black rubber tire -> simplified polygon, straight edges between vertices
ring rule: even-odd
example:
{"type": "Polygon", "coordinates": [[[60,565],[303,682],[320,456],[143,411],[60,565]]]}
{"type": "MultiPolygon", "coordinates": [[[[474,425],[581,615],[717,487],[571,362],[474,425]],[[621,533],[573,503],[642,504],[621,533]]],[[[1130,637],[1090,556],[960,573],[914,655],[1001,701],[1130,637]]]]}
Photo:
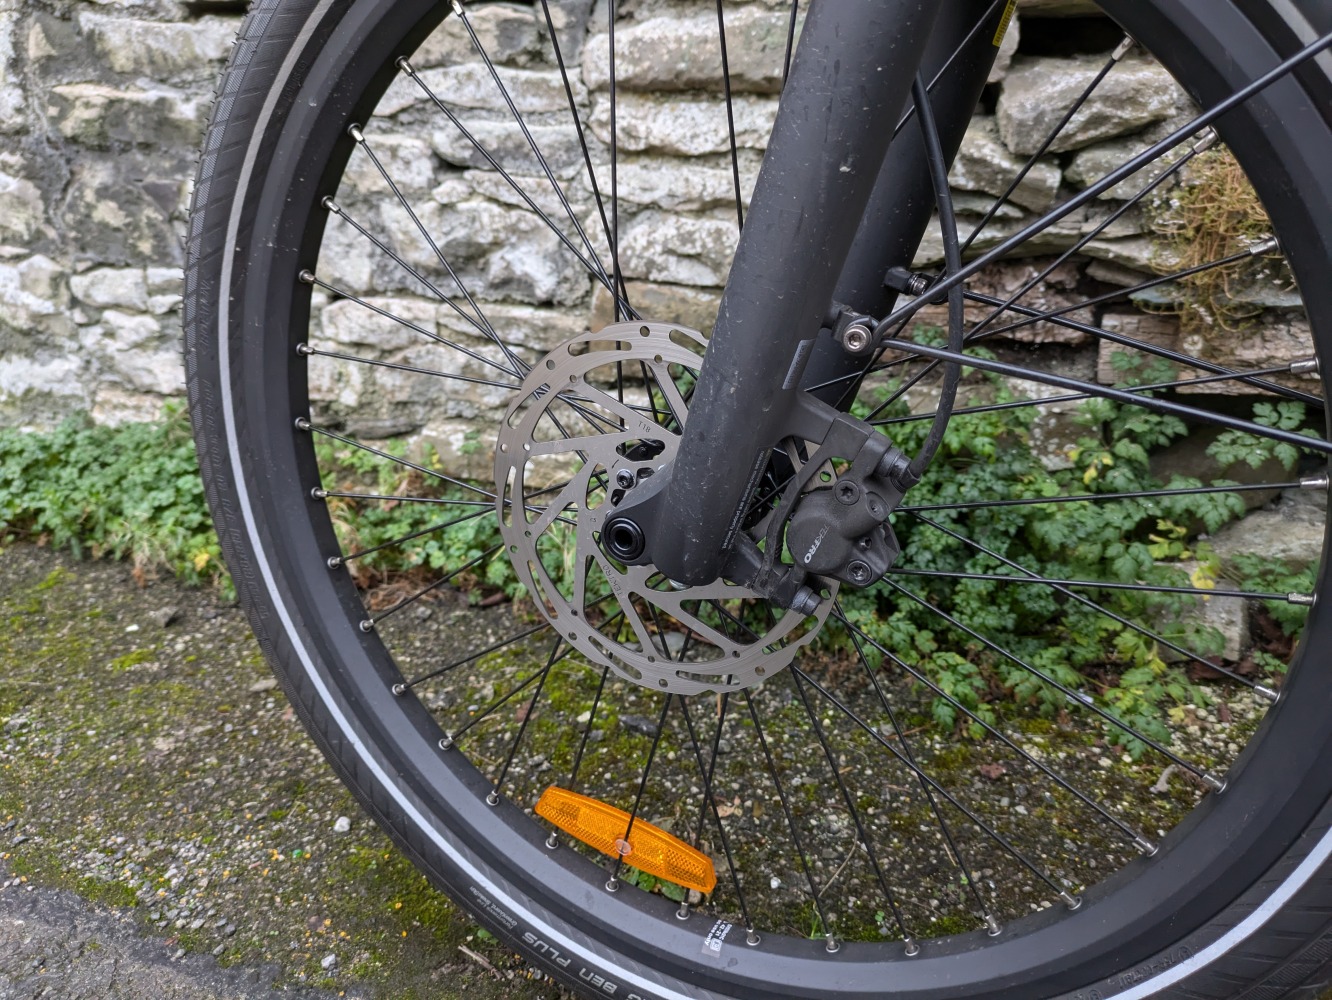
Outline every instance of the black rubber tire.
{"type": "MultiPolygon", "coordinates": [[[[589,867],[569,852],[551,854],[510,804],[485,805],[489,785],[473,769],[437,751],[438,728],[418,704],[391,696],[392,675],[375,637],[356,630],[361,608],[351,585],[306,572],[334,547],[330,528],[308,515],[308,491],[318,480],[309,443],[292,428],[304,390],[290,329],[301,330],[306,306],[291,277],[323,223],[291,206],[338,175],[347,153],[344,127],[364,97],[328,88],[327,71],[354,42],[367,62],[365,94],[383,90],[376,49],[401,44],[405,52],[445,5],[419,0],[260,0],[249,14],[224,77],[201,159],[187,246],[185,352],[190,400],[202,470],[230,571],[262,647],[298,713],[341,777],[408,856],[493,933],[584,995],[658,999],[720,997],[1077,998],[1314,996],[1332,953],[1332,771],[1317,764],[1332,758],[1332,686],[1324,644],[1332,630],[1324,603],[1312,610],[1304,656],[1273,718],[1263,752],[1237,766],[1226,794],[1211,797],[1174,837],[1190,849],[1164,849],[1150,878],[1134,865],[1119,910],[1093,900],[1071,919],[1043,919],[974,958],[982,938],[926,942],[920,957],[884,965],[878,948],[846,946],[834,965],[817,960],[818,943],[745,945],[737,929],[714,961],[698,959],[707,925],[672,924],[673,906],[635,908],[593,890],[589,867]],[[1109,928],[1096,944],[1067,950],[1093,921],[1109,928]],[[1194,852],[1204,826],[1212,849],[1194,852]],[[1176,909],[1179,887],[1187,887],[1188,908],[1176,909]]],[[[1327,107],[1289,79],[1233,115],[1223,131],[1243,161],[1276,165],[1255,175],[1301,282],[1324,358],[1332,291],[1324,276],[1332,254],[1332,142],[1327,107]]],[[[1208,103],[1328,26],[1327,4],[1289,0],[1219,2],[1119,0],[1105,4],[1208,103]]],[[[1325,70],[1308,65],[1301,75],[1315,94],[1327,94],[1325,70]]]]}

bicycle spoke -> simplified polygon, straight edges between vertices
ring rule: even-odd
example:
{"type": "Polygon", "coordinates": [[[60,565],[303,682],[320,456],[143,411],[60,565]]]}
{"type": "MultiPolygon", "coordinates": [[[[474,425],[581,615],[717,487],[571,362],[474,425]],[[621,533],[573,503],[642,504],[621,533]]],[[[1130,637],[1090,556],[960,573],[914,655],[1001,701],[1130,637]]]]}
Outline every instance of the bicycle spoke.
{"type": "Polygon", "coordinates": [[[418,676],[402,683],[403,690],[409,689],[426,681],[431,680],[450,672],[459,667],[475,661],[484,656],[546,630],[550,627],[549,623],[543,622],[520,633],[500,640],[476,652],[427,673],[418,676]]]}
{"type": "Polygon", "coordinates": [[[928,358],[958,362],[964,366],[1021,379],[1079,391],[1093,397],[1101,397],[1192,420],[1241,431],[1260,437],[1332,455],[1331,442],[1184,404],[1072,378],[944,349],[934,348],[907,341],[888,340],[883,344],[887,348],[917,353],[928,358]]]}
{"type": "Polygon", "coordinates": [[[939,697],[1017,754],[1028,764],[1038,769],[1117,829],[1145,855],[1155,854],[1157,848],[1140,833],[1047,764],[1033,756],[1028,750],[964,705],[932,680],[925,673],[894,654],[849,620],[839,605],[835,606],[834,616],[849,632],[861,663],[886,706],[887,700],[874,670],[870,664],[862,646],[865,642],[939,697]]]}
{"type": "Polygon", "coordinates": [[[1176,765],[1193,774],[1212,790],[1218,792],[1225,787],[1225,783],[1201,767],[1181,757],[1149,736],[1134,728],[1112,713],[1102,708],[1089,696],[1078,693],[1016,655],[927,601],[893,580],[885,580],[888,585],[954,628],[974,639],[1064,695],[1069,705],[1091,711],[1112,726],[1154,750],[1176,765]]]}
{"type": "Polygon", "coordinates": [[[703,820],[708,812],[712,813],[741,915],[746,927],[748,944],[755,945],[759,943],[752,918],[748,908],[728,837],[712,791],[712,783],[716,763],[724,710],[719,716],[711,760],[705,769],[698,740],[686,699],[682,697],[679,702],[698,770],[703,780],[703,803],[693,845],[697,848],[701,839],[703,820]]]}
{"type": "Polygon", "coordinates": [[[895,920],[908,954],[913,954],[918,947],[907,927],[895,893],[888,884],[873,846],[853,797],[842,777],[840,761],[829,743],[817,714],[811,705],[798,674],[793,674],[794,686],[829,766],[831,773],[856,828],[860,846],[864,849],[869,859],[877,880],[895,920]]]}
{"type": "MultiPolygon", "coordinates": [[[[1006,838],[972,810],[965,806],[949,791],[917,765],[907,764],[914,773],[970,821],[1071,907],[1076,908],[1079,902],[1006,838]]],[[[816,680],[793,665],[793,673],[820,693],[837,709],[905,764],[909,761],[904,752],[899,750],[816,680]]],[[[992,915],[988,915],[991,934],[996,936],[999,931],[992,915]]],[[[966,876],[969,882],[974,882],[969,872],[966,876]]]]}
{"type": "Polygon", "coordinates": [[[427,476],[478,494],[492,501],[498,499],[494,493],[467,482],[428,468],[328,429],[312,424],[307,418],[298,418],[296,425],[299,430],[310,432],[335,440],[413,470],[427,476]]]}
{"type": "Polygon", "coordinates": [[[1109,59],[1077,98],[1019,171],[1015,178],[985,214],[964,242],[962,248],[964,254],[1017,190],[1030,172],[1046,154],[1060,135],[1095,92],[1108,75],[1133,46],[1133,40],[1126,35],[1109,59]]]}
{"type": "MultiPolygon", "coordinates": [[[[601,274],[605,275],[605,269],[599,260],[592,244],[547,160],[537,143],[474,29],[464,7],[456,0],[452,0],[454,13],[460,18],[476,50],[481,56],[491,77],[541,169],[574,228],[601,274]]],[[[623,281],[619,271],[617,244],[612,243],[611,248],[615,279],[613,292],[624,293],[623,281]]],[[[613,39],[612,35],[612,92],[614,87],[613,60],[613,39]]],[[[614,17],[614,0],[611,1],[612,21],[614,17]]]]}
{"type": "Polygon", "coordinates": [[[576,246],[572,240],[536,202],[531,196],[494,157],[456,115],[435,93],[405,58],[398,62],[399,69],[419,86],[434,106],[445,115],[462,136],[514,191],[534,214],[593,277],[602,283],[618,301],[621,295],[594,251],[589,258],[576,246]]]}
{"type": "MultiPolygon", "coordinates": [[[[518,373],[479,353],[454,342],[444,337],[348,291],[323,280],[309,270],[300,273],[300,280],[313,286],[323,288],[339,298],[345,299],[416,332],[441,345],[456,351],[504,374],[515,380],[514,385],[522,378],[518,373]]],[[[475,327],[483,336],[487,332],[471,317],[435,289],[436,293],[465,320],[475,327]]]]}
{"type": "Polygon", "coordinates": [[[1087,494],[1045,497],[1036,497],[953,503],[912,505],[906,503],[896,509],[904,513],[925,513],[939,511],[961,511],[991,508],[1086,502],[1102,502],[1122,500],[1136,500],[1197,495],[1208,495],[1263,491],[1278,491],[1300,488],[1310,488],[1313,483],[1302,480],[1289,482],[1219,485],[1215,486],[1136,491],[1132,492],[1087,494]]]}
{"type": "Polygon", "coordinates": [[[811,900],[824,933],[828,952],[835,952],[839,948],[822,901],[821,892],[815,881],[808,856],[801,842],[789,801],[750,692],[746,690],[744,694],[745,703],[754,728],[756,737],[762,749],[765,764],[776,788],[788,831],[808,884],[811,900]]]}
{"type": "Polygon", "coordinates": [[[406,211],[416,229],[459,290],[484,328],[490,340],[506,357],[513,371],[522,374],[528,370],[528,366],[516,356],[510,347],[503,342],[456,271],[445,256],[427,227],[422,222],[379,158],[359,125],[351,125],[348,132],[370,159],[378,172],[393,193],[400,206],[406,211]]]}
{"type": "MultiPolygon", "coordinates": [[[[933,290],[936,295],[943,295],[1039,234],[1047,228],[1115,188],[1123,181],[1157,160],[1277,81],[1283,79],[1305,62],[1332,47],[1332,34],[1328,34],[1307,45],[1269,71],[1126,162],[1061,205],[1057,206],[943,280],[933,290]]],[[[891,329],[917,313],[926,304],[920,299],[897,308],[880,322],[875,332],[879,334],[891,329]]]]}
{"type": "Polygon", "coordinates": [[[358,623],[362,632],[369,632],[376,628],[381,622],[450,582],[462,573],[484,562],[503,548],[502,543],[493,546],[463,565],[378,614],[372,615],[358,623]]]}
{"type": "MultiPolygon", "coordinates": [[[[665,730],[667,718],[671,702],[675,696],[667,694],[657,725],[657,729],[644,763],[642,775],[622,840],[627,844],[631,843],[629,839],[638,816],[644,795],[646,791],[651,770],[658,748],[665,730]]],[[[611,875],[606,887],[609,891],[618,891],[618,877],[624,861],[625,853],[621,852],[616,857],[611,875]]]]}
{"type": "MultiPolygon", "coordinates": [[[[1189,660],[1210,668],[1253,690],[1273,703],[1277,700],[1277,693],[1266,686],[1238,674],[1172,642],[1158,633],[1120,615],[1055,581],[1045,581],[1045,585],[1097,613],[1128,628],[1189,660]]],[[[920,514],[914,517],[922,523],[1031,578],[1039,578],[1039,575],[988,547],[920,514]]],[[[1154,588],[1156,593],[1189,593],[1203,596],[1212,592],[1179,588],[1154,588]]],[[[1136,585],[1130,588],[1106,588],[1111,589],[1147,589],[1136,585]]],[[[1284,596],[1273,596],[1268,599],[1286,600],[1284,596]]]]}
{"type": "MultiPolygon", "coordinates": [[[[538,686],[527,708],[523,713],[519,727],[499,774],[494,782],[492,791],[486,798],[491,805],[497,804],[500,793],[527,729],[530,720],[535,713],[547,680],[552,669],[559,660],[573,651],[573,647],[568,647],[562,656],[559,651],[564,642],[563,637],[558,637],[553,645],[545,666],[539,674],[538,686]]],[[[479,722],[481,717],[473,721],[479,722]]],[[[527,686],[525,681],[523,688],[527,686]]]]}
{"type": "Polygon", "coordinates": [[[727,42],[722,0],[717,0],[716,7],[720,47],[722,74],[728,129],[730,156],[738,229],[742,231],[744,224],[744,215],[736,133],[727,42]]]}

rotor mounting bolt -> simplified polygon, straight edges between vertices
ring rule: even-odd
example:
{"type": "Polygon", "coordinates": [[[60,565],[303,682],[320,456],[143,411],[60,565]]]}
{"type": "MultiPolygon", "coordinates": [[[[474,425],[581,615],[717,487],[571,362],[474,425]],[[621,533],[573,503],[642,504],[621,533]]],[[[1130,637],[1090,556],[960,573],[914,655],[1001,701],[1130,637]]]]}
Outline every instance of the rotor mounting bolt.
{"type": "Polygon", "coordinates": [[[862,561],[857,560],[850,563],[848,567],[848,575],[853,582],[862,585],[869,582],[871,575],[870,567],[862,561]]]}
{"type": "Polygon", "coordinates": [[[837,484],[834,491],[837,500],[843,504],[848,506],[853,505],[859,500],[861,491],[859,486],[854,482],[847,480],[843,480],[837,484]]]}
{"type": "Polygon", "coordinates": [[[624,489],[632,488],[636,482],[636,478],[633,472],[627,469],[623,469],[616,473],[616,481],[618,486],[624,489]]]}

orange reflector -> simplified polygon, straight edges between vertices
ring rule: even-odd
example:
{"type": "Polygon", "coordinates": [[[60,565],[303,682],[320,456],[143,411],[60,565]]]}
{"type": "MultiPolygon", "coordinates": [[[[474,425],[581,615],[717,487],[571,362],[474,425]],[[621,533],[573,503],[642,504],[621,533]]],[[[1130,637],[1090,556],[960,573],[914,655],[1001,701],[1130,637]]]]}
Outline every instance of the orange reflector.
{"type": "Polygon", "coordinates": [[[640,819],[634,820],[627,842],[624,835],[630,824],[630,814],[601,801],[552,785],[545,790],[536,806],[536,813],[575,838],[609,856],[623,859],[627,864],[656,877],[706,894],[712,892],[717,882],[714,864],[707,856],[665,831],[640,819]]]}

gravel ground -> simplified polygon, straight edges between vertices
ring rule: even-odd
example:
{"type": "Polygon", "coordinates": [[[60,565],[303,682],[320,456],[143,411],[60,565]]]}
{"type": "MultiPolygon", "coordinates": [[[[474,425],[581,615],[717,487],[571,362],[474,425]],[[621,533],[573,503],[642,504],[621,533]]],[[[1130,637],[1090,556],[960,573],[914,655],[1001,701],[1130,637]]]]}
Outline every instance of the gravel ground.
{"type": "Polygon", "coordinates": [[[266,996],[271,988],[313,987],[344,996],[551,999],[567,995],[537,978],[425,884],[343,790],[286,706],[238,610],[207,591],[187,590],[165,580],[138,586],[126,566],[72,560],[26,544],[0,551],[0,997],[266,996]]]}

